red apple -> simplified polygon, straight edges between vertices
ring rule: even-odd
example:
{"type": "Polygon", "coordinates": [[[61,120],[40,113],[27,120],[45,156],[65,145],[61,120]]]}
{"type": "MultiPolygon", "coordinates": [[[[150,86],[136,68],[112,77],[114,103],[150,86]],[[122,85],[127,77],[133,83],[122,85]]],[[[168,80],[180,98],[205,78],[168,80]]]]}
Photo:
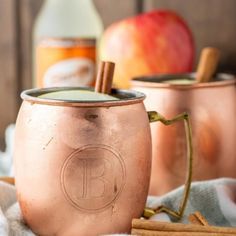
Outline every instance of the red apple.
{"type": "Polygon", "coordinates": [[[129,18],[113,24],[106,30],[101,40],[100,51],[101,60],[108,60],[116,63],[116,68],[114,78],[114,83],[117,88],[130,88],[130,79],[137,76],[165,73],[182,73],[192,71],[194,56],[194,46],[192,34],[184,20],[174,12],[166,10],[155,10],[155,11],[139,15],[132,18],[129,18]]]}

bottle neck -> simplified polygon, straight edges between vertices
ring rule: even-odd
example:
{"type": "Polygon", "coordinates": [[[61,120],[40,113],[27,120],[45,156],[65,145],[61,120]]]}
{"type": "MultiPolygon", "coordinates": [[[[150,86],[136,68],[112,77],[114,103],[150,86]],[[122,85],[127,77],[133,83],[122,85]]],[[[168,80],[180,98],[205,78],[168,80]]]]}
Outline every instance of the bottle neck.
{"type": "Polygon", "coordinates": [[[53,37],[89,37],[96,38],[100,36],[103,30],[103,27],[101,19],[94,5],[92,0],[45,0],[44,4],[40,11],[35,24],[35,38],[46,37],[50,36],[53,37]]]}
{"type": "Polygon", "coordinates": [[[71,9],[84,9],[85,11],[88,10],[95,10],[95,6],[93,2],[93,0],[46,0],[45,3],[45,8],[53,8],[56,10],[60,10],[64,9],[64,11],[71,11],[71,9]]]}
{"type": "Polygon", "coordinates": [[[59,4],[63,3],[64,4],[69,4],[73,3],[78,4],[90,4],[94,2],[91,0],[47,0],[44,2],[48,3],[59,4]]]}

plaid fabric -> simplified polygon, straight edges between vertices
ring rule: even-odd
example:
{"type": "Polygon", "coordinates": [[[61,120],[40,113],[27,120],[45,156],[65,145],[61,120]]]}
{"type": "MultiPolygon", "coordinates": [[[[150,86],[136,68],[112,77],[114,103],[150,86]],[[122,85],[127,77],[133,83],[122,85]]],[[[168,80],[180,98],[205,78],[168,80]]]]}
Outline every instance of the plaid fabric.
{"type": "MultiPolygon", "coordinates": [[[[217,179],[217,180],[197,182],[192,184],[190,196],[182,222],[187,222],[187,216],[196,211],[200,211],[202,215],[206,218],[211,225],[224,226],[236,226],[236,179],[217,179]]],[[[29,228],[24,225],[18,203],[16,203],[16,195],[15,188],[7,184],[0,182],[0,236],[32,236],[34,235],[29,228]]],[[[183,193],[183,187],[181,187],[161,197],[149,196],[147,202],[147,207],[157,208],[161,203],[173,209],[178,209],[179,204],[183,193]]],[[[168,221],[173,220],[167,215],[163,213],[152,217],[151,220],[168,221]]]]}
{"type": "MultiPolygon", "coordinates": [[[[210,225],[223,226],[236,226],[236,179],[228,179],[218,179],[209,181],[205,181],[197,182],[192,183],[190,195],[182,221],[182,223],[188,223],[188,216],[196,211],[200,211],[203,216],[207,219],[210,225]]],[[[155,208],[160,205],[163,204],[172,209],[178,209],[181,199],[183,192],[184,188],[183,186],[161,197],[150,196],[147,201],[147,207],[155,208]]],[[[154,220],[175,221],[165,214],[160,214],[152,217],[151,219],[154,220]]]]}

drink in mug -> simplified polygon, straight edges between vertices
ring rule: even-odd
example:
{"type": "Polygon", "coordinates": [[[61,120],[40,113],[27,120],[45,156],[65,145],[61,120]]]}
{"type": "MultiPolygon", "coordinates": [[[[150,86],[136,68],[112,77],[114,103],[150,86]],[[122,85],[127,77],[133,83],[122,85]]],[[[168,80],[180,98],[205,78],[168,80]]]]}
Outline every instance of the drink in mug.
{"type": "Polygon", "coordinates": [[[52,92],[45,93],[37,97],[47,99],[59,100],[80,101],[115,101],[120,99],[116,97],[111,95],[100,93],[89,90],[83,89],[85,90],[72,89],[70,90],[64,90],[52,92]]]}

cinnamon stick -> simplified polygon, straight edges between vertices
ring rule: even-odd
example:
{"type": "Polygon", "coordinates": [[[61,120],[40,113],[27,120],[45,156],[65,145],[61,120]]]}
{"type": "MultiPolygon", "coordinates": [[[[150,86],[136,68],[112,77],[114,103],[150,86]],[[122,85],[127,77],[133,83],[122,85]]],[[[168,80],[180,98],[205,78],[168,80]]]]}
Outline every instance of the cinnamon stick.
{"type": "Polygon", "coordinates": [[[188,219],[190,223],[197,225],[205,226],[209,226],[209,224],[205,218],[204,218],[200,212],[196,212],[194,213],[190,215],[189,215],[188,219]]]}
{"type": "Polygon", "coordinates": [[[111,62],[107,62],[105,63],[104,74],[102,88],[102,93],[109,94],[111,93],[112,83],[114,73],[115,65],[115,64],[111,62]]]}
{"type": "Polygon", "coordinates": [[[170,223],[153,221],[134,219],[132,222],[132,228],[135,229],[147,230],[151,231],[170,232],[188,232],[194,233],[192,232],[205,233],[217,233],[222,235],[223,234],[231,234],[236,235],[236,228],[230,227],[225,227],[207,226],[203,226],[187,224],[174,223],[170,223]]]}
{"type": "Polygon", "coordinates": [[[209,82],[214,74],[216,70],[217,66],[219,62],[220,55],[220,51],[218,49],[210,47],[207,47],[203,49],[200,57],[200,61],[198,65],[196,76],[196,80],[199,82],[209,82]]]}
{"type": "Polygon", "coordinates": [[[225,236],[234,235],[236,234],[220,233],[214,233],[196,232],[185,232],[181,231],[177,232],[169,231],[156,231],[141,229],[132,229],[131,233],[132,235],[143,236],[225,236]]]}
{"type": "Polygon", "coordinates": [[[108,62],[109,61],[105,62],[101,62],[98,73],[96,81],[95,90],[97,92],[101,93],[110,94],[111,93],[112,83],[114,73],[115,65],[113,62],[108,62]]]}
{"type": "Polygon", "coordinates": [[[102,86],[104,74],[105,62],[101,62],[99,68],[97,75],[95,87],[95,91],[97,92],[101,92],[102,90],[102,86]]]}
{"type": "Polygon", "coordinates": [[[15,179],[11,177],[2,177],[1,176],[0,181],[2,181],[9,184],[14,185],[15,183],[15,179]]]}

